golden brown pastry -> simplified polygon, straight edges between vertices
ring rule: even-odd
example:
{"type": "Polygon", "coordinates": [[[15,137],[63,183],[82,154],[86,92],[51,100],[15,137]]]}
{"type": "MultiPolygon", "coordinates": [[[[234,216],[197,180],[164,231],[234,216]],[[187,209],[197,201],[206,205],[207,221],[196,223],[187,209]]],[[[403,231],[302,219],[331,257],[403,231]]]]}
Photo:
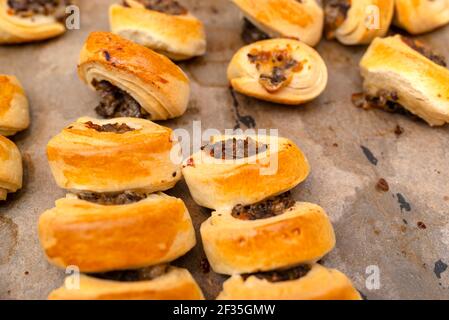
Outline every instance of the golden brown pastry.
{"type": "Polygon", "coordinates": [[[223,290],[217,298],[219,300],[361,300],[361,296],[346,276],[340,272],[334,269],[329,269],[314,263],[312,266],[301,266],[292,268],[287,270],[262,273],[241,276],[237,275],[233,276],[224,283],[223,290]]]}
{"type": "Polygon", "coordinates": [[[16,77],[7,75],[0,75],[0,135],[8,136],[13,135],[19,131],[28,128],[30,122],[29,111],[29,105],[28,100],[20,83],[16,77]]]}
{"type": "Polygon", "coordinates": [[[183,166],[183,174],[193,198],[198,205],[213,209],[226,209],[230,210],[238,204],[245,205],[255,203],[271,196],[280,194],[293,188],[305,179],[309,175],[310,168],[307,160],[299,148],[290,140],[283,138],[264,136],[215,136],[210,144],[186,160],[183,166]],[[226,148],[226,152],[222,152],[222,148],[226,148]]]}
{"type": "Polygon", "coordinates": [[[180,68],[167,58],[149,49],[111,33],[103,32],[92,32],[88,38],[81,52],[78,70],[80,78],[93,89],[99,91],[102,97],[102,101],[95,111],[102,116],[108,118],[128,116],[158,120],[163,120],[180,116],[185,112],[189,100],[190,90],[188,78],[180,68]]]}
{"type": "Polygon", "coordinates": [[[375,37],[382,37],[386,35],[389,29],[394,13],[394,0],[359,0],[355,1],[347,0],[325,0],[325,32],[328,39],[338,38],[336,39],[344,44],[349,45],[369,44],[375,37]]]}
{"type": "Polygon", "coordinates": [[[403,0],[395,0],[395,6],[396,12],[394,22],[396,25],[406,30],[412,34],[418,34],[430,31],[449,23],[449,0],[403,0]]]}
{"type": "Polygon", "coordinates": [[[107,120],[99,120],[86,117],[79,119],[50,140],[47,147],[47,155],[53,175],[58,185],[62,188],[72,190],[100,192],[140,191],[149,192],[162,191],[172,188],[181,177],[181,165],[172,160],[171,151],[180,145],[171,138],[172,130],[147,120],[135,118],[119,118],[107,120]]]}
{"type": "Polygon", "coordinates": [[[444,59],[436,54],[419,42],[398,35],[392,37],[375,39],[360,62],[361,72],[364,81],[363,88],[368,105],[385,109],[389,111],[398,111],[403,112],[404,108],[409,112],[422,118],[431,126],[438,126],[449,122],[449,71],[445,66],[444,59]]]}
{"type": "Polygon", "coordinates": [[[221,210],[213,213],[211,218],[202,224],[201,233],[204,249],[213,270],[218,273],[231,275],[273,270],[285,267],[316,262],[333,249],[335,245],[335,237],[332,225],[326,213],[321,207],[309,203],[295,202],[288,193],[252,205],[235,207],[231,210],[221,210]]]}
{"type": "Polygon", "coordinates": [[[111,31],[123,37],[145,46],[167,56],[174,60],[183,60],[198,56],[204,55],[206,50],[206,38],[203,24],[186,9],[176,1],[172,0],[124,0],[122,5],[117,4],[110,7],[109,15],[110,21],[111,31]]]}
{"type": "Polygon", "coordinates": [[[6,200],[8,193],[12,193],[22,188],[22,177],[23,175],[22,160],[20,152],[17,147],[13,142],[6,138],[0,135],[0,200],[6,200]]]}
{"type": "Polygon", "coordinates": [[[84,275],[80,275],[79,288],[75,288],[77,281],[76,275],[66,278],[64,286],[50,293],[49,300],[205,300],[201,290],[191,275],[188,270],[174,267],[164,267],[158,266],[154,268],[147,268],[143,271],[128,271],[120,273],[116,272],[108,275],[101,275],[102,278],[84,275]],[[107,280],[110,276],[114,280],[107,280]],[[122,281],[115,280],[117,277],[122,281]]]}
{"type": "Polygon", "coordinates": [[[76,195],[69,195],[65,198],[56,201],[56,207],[45,212],[39,219],[39,235],[42,246],[50,262],[59,267],[64,268],[73,265],[77,266],[81,272],[104,272],[114,270],[134,269],[172,261],[188,252],[196,243],[194,231],[189,213],[182,200],[162,194],[149,194],[133,192],[126,192],[115,194],[106,194],[83,193],[76,195]]]}
{"type": "Polygon", "coordinates": [[[292,0],[232,0],[242,11],[245,16],[253,25],[273,38],[280,37],[290,38],[300,40],[311,46],[315,46],[321,38],[323,27],[323,11],[316,0],[304,0],[300,1],[292,0]]]}
{"type": "Polygon", "coordinates": [[[242,48],[235,54],[229,65],[227,73],[231,86],[238,92],[259,99],[283,104],[296,105],[310,101],[320,95],[326,87],[328,78],[327,68],[321,57],[314,49],[299,41],[287,39],[272,39],[256,42],[242,48]]]}

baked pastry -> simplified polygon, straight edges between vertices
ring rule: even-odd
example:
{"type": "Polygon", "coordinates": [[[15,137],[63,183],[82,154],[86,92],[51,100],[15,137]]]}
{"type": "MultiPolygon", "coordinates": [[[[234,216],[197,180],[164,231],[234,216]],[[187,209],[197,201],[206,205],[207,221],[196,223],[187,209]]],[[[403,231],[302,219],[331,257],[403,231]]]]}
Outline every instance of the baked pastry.
{"type": "Polygon", "coordinates": [[[244,205],[253,204],[269,197],[288,191],[304,180],[309,174],[310,168],[307,160],[299,148],[291,141],[285,138],[265,136],[217,136],[212,138],[211,144],[204,147],[185,161],[182,171],[191,194],[196,203],[204,207],[215,209],[232,210],[237,204],[244,205]]]}
{"type": "Polygon", "coordinates": [[[20,152],[17,147],[13,142],[6,138],[0,135],[0,200],[6,200],[7,194],[15,192],[22,187],[22,179],[23,173],[22,160],[20,152]]]}
{"type": "Polygon", "coordinates": [[[348,45],[369,44],[375,37],[382,37],[386,35],[389,29],[394,13],[394,0],[360,0],[356,1],[346,0],[325,0],[325,32],[327,40],[335,38],[342,43],[348,45]]]}
{"type": "Polygon", "coordinates": [[[437,1],[431,0],[416,0],[412,1],[408,0],[395,0],[395,8],[396,12],[394,22],[398,26],[406,30],[412,34],[418,34],[430,31],[449,23],[449,0],[441,0],[437,1]]]}
{"type": "Polygon", "coordinates": [[[185,60],[197,56],[205,55],[206,49],[206,38],[203,24],[186,9],[174,0],[123,0],[123,5],[116,4],[111,6],[109,13],[111,31],[119,35],[163,54],[173,60],[185,60]]]}
{"type": "Polygon", "coordinates": [[[315,46],[320,41],[323,28],[323,10],[316,0],[304,0],[300,1],[292,0],[232,0],[238,6],[245,16],[252,24],[272,38],[282,37],[300,40],[311,46],[315,46]]]}
{"type": "Polygon", "coordinates": [[[8,136],[13,135],[19,131],[28,128],[30,122],[29,111],[29,105],[28,100],[20,83],[16,77],[7,75],[0,75],[0,135],[8,136]]]}
{"type": "Polygon", "coordinates": [[[314,264],[310,266],[299,266],[287,270],[253,274],[251,275],[234,275],[224,283],[223,290],[218,296],[217,300],[361,300],[361,296],[353,286],[350,280],[342,273],[334,269],[328,269],[318,264],[314,264]]]}
{"type": "Polygon", "coordinates": [[[309,101],[320,95],[326,87],[328,78],[327,68],[321,57],[314,49],[299,41],[288,39],[272,39],[253,43],[240,49],[233,57],[228,67],[227,74],[231,85],[237,92],[263,100],[290,105],[298,105],[309,101]]]}
{"type": "Polygon", "coordinates": [[[66,29],[63,20],[66,15],[65,8],[72,2],[68,0],[27,1],[19,0],[0,0],[0,44],[8,44],[21,43],[44,40],[58,36],[64,33],[66,29]]]}
{"type": "Polygon", "coordinates": [[[162,266],[158,266],[141,270],[119,272],[112,272],[108,274],[98,275],[93,276],[81,275],[79,279],[79,289],[73,289],[71,286],[77,281],[74,276],[67,277],[64,286],[51,292],[48,298],[51,300],[204,300],[204,297],[198,285],[188,270],[174,267],[162,266]]]}
{"type": "Polygon", "coordinates": [[[47,155],[52,172],[58,186],[65,189],[83,191],[89,191],[101,193],[108,192],[137,191],[151,192],[162,191],[172,188],[181,178],[181,164],[172,159],[172,152],[179,148],[179,144],[172,139],[172,130],[147,120],[135,118],[119,118],[107,120],[101,120],[85,117],[79,119],[50,140],[47,147],[47,155]]]}
{"type": "Polygon", "coordinates": [[[408,112],[423,118],[430,126],[438,126],[449,122],[449,71],[445,66],[444,58],[433,52],[420,42],[397,35],[392,37],[375,39],[360,62],[361,73],[363,78],[364,97],[367,105],[385,109],[392,112],[408,112]]]}
{"type": "Polygon", "coordinates": [[[64,268],[71,265],[77,266],[81,272],[103,272],[117,270],[133,269],[160,264],[172,261],[188,252],[196,243],[194,231],[189,213],[182,200],[162,194],[151,194],[132,192],[125,192],[116,194],[107,194],[83,193],[76,195],[71,194],[64,198],[56,201],[56,207],[43,213],[39,220],[39,235],[42,246],[50,262],[59,267],[64,268]]]}
{"type": "Polygon", "coordinates": [[[321,207],[309,203],[295,202],[288,193],[273,197],[256,204],[245,206],[238,205],[231,210],[221,210],[213,213],[211,218],[202,224],[201,231],[203,246],[212,269],[217,273],[231,275],[273,270],[295,265],[315,262],[319,260],[333,249],[335,245],[335,237],[332,225],[326,213],[321,207]]]}
{"type": "Polygon", "coordinates": [[[78,70],[80,78],[92,88],[100,92],[102,99],[101,103],[96,109],[97,113],[103,117],[110,118],[126,116],[145,118],[152,120],[163,120],[180,116],[186,111],[190,93],[189,80],[182,70],[167,58],[149,49],[114,34],[105,32],[92,32],[88,38],[81,52],[78,70]]]}

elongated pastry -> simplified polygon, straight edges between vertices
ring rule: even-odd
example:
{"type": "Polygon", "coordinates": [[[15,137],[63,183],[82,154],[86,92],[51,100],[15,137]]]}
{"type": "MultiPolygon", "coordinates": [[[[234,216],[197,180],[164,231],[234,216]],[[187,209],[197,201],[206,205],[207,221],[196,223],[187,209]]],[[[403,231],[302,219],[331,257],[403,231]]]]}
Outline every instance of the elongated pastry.
{"type": "Polygon", "coordinates": [[[219,300],[361,300],[361,296],[346,276],[340,272],[334,269],[328,269],[317,264],[300,266],[285,270],[239,276],[237,275],[233,276],[224,283],[223,290],[217,298],[219,300]]]}
{"type": "Polygon", "coordinates": [[[135,191],[153,192],[166,190],[172,188],[181,177],[181,165],[172,160],[172,150],[176,151],[178,143],[171,138],[172,130],[147,120],[135,118],[119,118],[107,120],[99,120],[86,117],[79,119],[50,140],[47,147],[47,155],[52,172],[58,186],[65,189],[83,191],[91,191],[101,193],[108,192],[135,191]]]}
{"type": "Polygon", "coordinates": [[[228,78],[232,87],[238,92],[259,99],[283,104],[296,105],[310,101],[320,95],[326,87],[328,78],[327,68],[321,57],[314,49],[299,41],[287,39],[273,39],[256,42],[242,48],[235,54],[230,63],[227,72],[228,78]]]}
{"type": "Polygon", "coordinates": [[[408,112],[423,118],[430,126],[438,126],[449,122],[449,71],[445,66],[444,58],[436,54],[419,42],[398,35],[382,39],[375,39],[364,56],[360,63],[361,73],[364,80],[364,97],[366,101],[361,104],[384,109],[393,112],[408,112]]]}
{"type": "Polygon", "coordinates": [[[146,118],[152,120],[163,120],[180,116],[186,111],[190,93],[189,80],[182,70],[167,58],[149,49],[114,34],[105,32],[92,32],[88,38],[81,52],[78,70],[80,78],[93,89],[99,91],[102,99],[96,110],[98,114],[106,118],[123,117],[133,117],[146,118]]]}
{"type": "Polygon", "coordinates": [[[449,23],[449,0],[440,0],[436,1],[432,0],[395,0],[395,8],[396,12],[394,22],[398,26],[406,30],[412,34],[418,34],[430,31],[445,25],[449,23]]]}
{"type": "Polygon", "coordinates": [[[162,194],[152,194],[132,192],[126,192],[115,194],[107,194],[83,193],[76,195],[69,195],[65,198],[56,201],[56,207],[43,213],[39,220],[39,235],[42,246],[50,262],[62,268],[73,265],[77,266],[81,272],[101,272],[139,268],[172,261],[188,252],[196,243],[194,231],[189,213],[182,200],[162,194]]]}
{"type": "Polygon", "coordinates": [[[71,4],[71,1],[67,0],[26,1],[22,0],[0,0],[0,44],[6,44],[21,43],[44,40],[58,36],[64,33],[66,29],[63,20],[66,14],[65,10],[67,6],[71,4]]]}
{"type": "Polygon", "coordinates": [[[203,24],[186,9],[174,0],[123,0],[123,5],[112,5],[109,12],[111,31],[123,37],[145,46],[167,56],[174,60],[183,60],[198,56],[204,55],[206,48],[206,38],[203,24]]]}
{"type": "Polygon", "coordinates": [[[221,210],[213,213],[211,217],[201,225],[201,234],[205,252],[213,270],[218,273],[231,275],[273,270],[303,264],[316,262],[333,249],[335,245],[335,237],[333,228],[327,215],[321,207],[308,203],[295,202],[288,192],[252,205],[244,206],[239,205],[230,210],[221,210]]]}
{"type": "Polygon", "coordinates": [[[280,194],[296,186],[308,176],[310,170],[308,162],[299,148],[290,140],[283,138],[264,136],[217,136],[212,138],[211,143],[187,159],[183,166],[183,173],[191,194],[196,203],[202,206],[213,209],[227,209],[231,210],[238,204],[243,205],[252,204],[274,195],[280,194]]]}
{"type": "Polygon", "coordinates": [[[300,1],[292,0],[232,0],[240,9],[248,20],[259,29],[273,38],[280,37],[290,38],[300,40],[311,46],[315,46],[320,41],[323,28],[323,11],[316,0],[304,0],[300,1]]]}
{"type": "Polygon", "coordinates": [[[121,272],[113,272],[106,274],[91,276],[81,275],[78,282],[77,276],[71,276],[66,278],[64,286],[51,292],[48,298],[51,300],[204,300],[204,297],[198,285],[188,270],[164,265],[138,270],[132,270],[121,272]]]}
{"type": "Polygon", "coordinates": [[[22,160],[20,152],[17,147],[13,142],[6,138],[0,135],[0,201],[6,200],[8,193],[13,193],[22,188],[22,179],[23,173],[22,160]]]}
{"type": "Polygon", "coordinates": [[[0,135],[8,136],[13,135],[19,131],[28,128],[30,121],[28,100],[20,83],[16,77],[7,75],[0,75],[0,135]]]}

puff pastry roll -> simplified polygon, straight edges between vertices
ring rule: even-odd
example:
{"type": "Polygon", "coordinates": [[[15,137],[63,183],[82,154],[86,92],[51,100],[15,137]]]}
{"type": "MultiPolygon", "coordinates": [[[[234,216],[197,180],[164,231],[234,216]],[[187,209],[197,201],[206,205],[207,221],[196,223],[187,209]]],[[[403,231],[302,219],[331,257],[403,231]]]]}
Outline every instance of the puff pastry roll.
{"type": "Polygon", "coordinates": [[[281,37],[290,38],[300,40],[311,46],[315,46],[320,41],[323,28],[323,10],[316,0],[304,0],[300,1],[292,0],[232,0],[238,6],[245,16],[252,24],[272,38],[281,37]]]}
{"type": "Polygon", "coordinates": [[[263,100],[290,105],[298,105],[309,101],[320,95],[326,87],[328,78],[327,68],[321,57],[314,49],[299,41],[288,39],[272,39],[253,43],[240,49],[233,57],[228,67],[227,74],[231,85],[237,92],[263,100]]]}
{"type": "Polygon", "coordinates": [[[39,220],[39,235],[42,246],[50,262],[59,267],[64,268],[71,265],[77,266],[81,272],[103,272],[117,270],[133,269],[150,266],[172,261],[188,252],[196,243],[194,231],[189,213],[182,200],[162,194],[151,194],[131,192],[106,195],[102,194],[84,193],[77,195],[70,194],[65,198],[56,201],[56,207],[43,213],[39,220]]]}
{"type": "Polygon", "coordinates": [[[6,200],[8,193],[12,193],[22,188],[22,179],[23,173],[22,160],[20,152],[17,147],[13,142],[6,138],[0,135],[0,200],[6,200]]]}
{"type": "Polygon", "coordinates": [[[28,100],[20,83],[16,77],[7,75],[0,75],[0,135],[8,136],[13,135],[19,131],[28,128],[30,121],[28,100]]]}
{"type": "Polygon", "coordinates": [[[22,43],[43,40],[55,37],[65,32],[65,26],[62,22],[66,15],[65,8],[72,3],[67,0],[28,1],[18,0],[0,0],[0,44],[7,44],[22,43]]]}
{"type": "Polygon", "coordinates": [[[49,141],[47,148],[47,155],[53,175],[58,185],[62,188],[72,190],[100,192],[142,191],[149,192],[162,191],[172,188],[181,177],[181,165],[171,160],[171,152],[180,146],[176,141],[172,140],[172,130],[147,120],[135,118],[119,118],[107,120],[99,120],[87,117],[79,119],[49,141]]]}
{"type": "Polygon", "coordinates": [[[105,32],[92,32],[88,38],[81,52],[78,70],[80,78],[93,89],[99,91],[102,99],[96,110],[98,114],[106,118],[129,116],[157,120],[164,120],[182,115],[186,111],[190,93],[189,80],[182,70],[167,58],[149,49],[114,34],[105,32]]]}
{"type": "Polygon", "coordinates": [[[280,194],[291,189],[304,180],[308,176],[310,169],[308,162],[301,150],[290,140],[281,137],[260,136],[219,136],[213,137],[211,143],[185,161],[182,171],[191,194],[196,203],[204,207],[215,209],[227,209],[232,210],[237,204],[246,205],[255,203],[274,195],[280,194]]]}
{"type": "Polygon", "coordinates": [[[106,274],[91,276],[81,275],[79,279],[79,288],[74,290],[73,286],[77,281],[76,276],[71,276],[66,278],[65,283],[62,287],[51,292],[48,298],[50,300],[205,300],[200,288],[188,270],[180,268],[164,266],[157,266],[138,270],[131,270],[123,272],[113,272],[106,274]]]}
{"type": "Polygon", "coordinates": [[[375,37],[382,37],[386,35],[392,21],[394,12],[394,0],[359,0],[355,1],[347,0],[325,0],[325,33],[327,38],[331,39],[335,38],[342,43],[348,45],[369,44],[375,37]]]}
{"type": "Polygon", "coordinates": [[[436,1],[432,0],[395,0],[395,4],[396,12],[394,22],[396,25],[406,30],[412,34],[418,34],[430,31],[449,23],[449,0],[440,0],[436,1]]]}
{"type": "Polygon", "coordinates": [[[363,78],[364,97],[366,101],[361,104],[364,106],[381,108],[391,112],[411,113],[423,119],[431,126],[438,126],[449,122],[449,70],[445,66],[444,58],[435,53],[419,42],[398,35],[392,37],[375,39],[360,62],[361,73],[363,78]]]}
{"type": "Polygon", "coordinates": [[[183,60],[198,56],[204,55],[206,51],[206,38],[203,24],[186,9],[174,0],[124,0],[122,5],[112,5],[109,12],[111,31],[121,36],[152,49],[174,60],[183,60]]]}
{"type": "Polygon", "coordinates": [[[217,273],[230,275],[273,270],[295,265],[315,262],[319,260],[335,247],[335,237],[332,225],[325,211],[319,206],[308,203],[295,202],[288,193],[251,205],[234,207],[232,211],[227,210],[216,211],[201,227],[201,234],[205,252],[212,268],[217,273]]]}
{"type": "Polygon", "coordinates": [[[312,266],[305,265],[296,267],[286,270],[246,275],[234,275],[224,283],[223,290],[218,296],[217,300],[361,300],[360,294],[354,287],[350,280],[342,273],[334,269],[329,269],[314,263],[312,266]]]}

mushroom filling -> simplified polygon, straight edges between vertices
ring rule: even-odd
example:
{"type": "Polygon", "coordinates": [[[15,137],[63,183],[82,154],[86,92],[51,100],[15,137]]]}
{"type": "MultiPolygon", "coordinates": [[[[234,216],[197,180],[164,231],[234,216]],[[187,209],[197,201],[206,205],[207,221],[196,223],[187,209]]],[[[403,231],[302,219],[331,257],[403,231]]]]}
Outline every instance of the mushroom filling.
{"type": "Polygon", "coordinates": [[[211,145],[202,146],[202,150],[208,152],[210,156],[217,159],[228,160],[234,160],[247,158],[258,154],[264,152],[268,149],[268,146],[262,143],[260,143],[249,137],[245,139],[241,139],[233,138],[217,142],[211,145]]]}
{"type": "Polygon", "coordinates": [[[301,71],[303,67],[303,65],[292,57],[290,46],[285,49],[275,49],[271,51],[260,51],[254,47],[247,56],[250,62],[255,65],[260,74],[259,83],[270,93],[274,93],[289,85],[293,78],[293,73],[301,71]]]}
{"type": "MultiPolygon", "coordinates": [[[[147,9],[156,11],[173,15],[183,15],[188,13],[188,10],[184,7],[177,1],[173,0],[133,0],[138,2],[143,5],[147,9]]],[[[131,7],[130,6],[127,1],[128,0],[124,0],[123,4],[127,7],[131,7]]]]}
{"type": "Polygon", "coordinates": [[[369,95],[362,93],[357,93],[352,95],[352,101],[355,106],[360,108],[367,109],[374,108],[381,109],[388,112],[392,113],[396,113],[409,116],[415,118],[416,116],[412,113],[406,109],[400,104],[398,103],[399,97],[396,91],[392,91],[390,92],[386,90],[379,90],[376,95],[369,95]]]}
{"type": "Polygon", "coordinates": [[[402,41],[410,47],[435,63],[441,66],[446,67],[447,67],[447,63],[446,62],[445,57],[432,51],[432,49],[428,47],[428,46],[421,42],[407,37],[401,36],[402,41]]]}
{"type": "Polygon", "coordinates": [[[121,134],[128,132],[135,131],[135,129],[128,126],[127,124],[123,123],[119,124],[119,123],[108,124],[102,125],[92,123],[94,122],[89,121],[85,123],[86,127],[90,129],[93,129],[99,132],[105,132],[121,134]]]}
{"type": "Polygon", "coordinates": [[[324,8],[325,18],[325,34],[327,39],[333,39],[335,36],[335,31],[343,24],[347,17],[348,12],[351,7],[351,0],[326,0],[324,8]]]}
{"type": "Polygon", "coordinates": [[[291,281],[299,279],[307,275],[312,268],[308,265],[302,265],[284,270],[279,270],[266,272],[262,272],[251,274],[245,274],[241,276],[245,282],[249,277],[254,276],[259,279],[266,280],[273,283],[278,282],[291,281]]]}
{"type": "Polygon", "coordinates": [[[125,192],[115,193],[104,193],[86,192],[82,192],[77,195],[78,199],[101,205],[123,205],[130,204],[138,202],[147,198],[147,194],[138,192],[126,191],[125,192]]]}
{"type": "Polygon", "coordinates": [[[242,220],[254,220],[265,219],[281,215],[287,210],[291,208],[295,205],[295,201],[292,197],[291,192],[287,192],[280,195],[272,197],[258,203],[250,205],[245,206],[241,205],[237,205],[233,208],[232,213],[232,217],[242,220]]]}
{"type": "Polygon", "coordinates": [[[113,85],[109,82],[104,80],[100,81],[93,80],[92,84],[94,87],[100,94],[101,99],[99,104],[95,110],[99,115],[105,118],[127,117],[131,117],[148,119],[152,116],[141,107],[139,103],[132,97],[128,93],[113,85]]]}
{"type": "Polygon", "coordinates": [[[247,19],[245,17],[244,19],[244,23],[241,35],[242,40],[247,44],[248,44],[259,41],[269,39],[269,37],[266,33],[259,29],[247,19]]]}
{"type": "Polygon", "coordinates": [[[169,271],[170,267],[167,263],[162,265],[159,265],[135,270],[131,270],[115,271],[103,273],[90,274],[90,276],[104,280],[108,280],[124,282],[129,282],[148,281],[153,280],[164,275],[169,271]]]}
{"type": "Polygon", "coordinates": [[[8,0],[7,3],[10,9],[12,14],[25,18],[27,17],[31,17],[35,15],[39,15],[54,16],[56,19],[61,20],[65,18],[66,14],[65,10],[67,6],[71,4],[71,1],[67,0],[8,0]]]}

